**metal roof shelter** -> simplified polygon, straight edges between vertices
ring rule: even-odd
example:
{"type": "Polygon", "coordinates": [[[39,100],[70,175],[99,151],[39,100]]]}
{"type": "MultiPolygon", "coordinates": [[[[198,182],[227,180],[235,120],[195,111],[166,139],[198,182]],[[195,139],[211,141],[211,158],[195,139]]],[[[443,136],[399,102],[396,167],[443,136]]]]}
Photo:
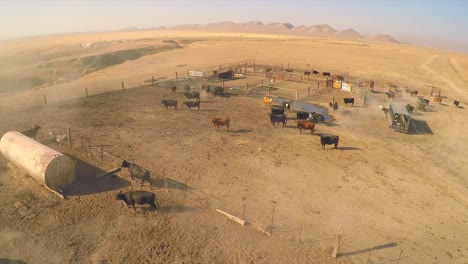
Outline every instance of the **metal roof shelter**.
{"type": "Polygon", "coordinates": [[[408,133],[409,128],[411,120],[411,117],[404,104],[396,102],[391,102],[389,108],[389,112],[388,110],[387,116],[390,128],[391,126],[394,130],[406,133],[408,133]]]}

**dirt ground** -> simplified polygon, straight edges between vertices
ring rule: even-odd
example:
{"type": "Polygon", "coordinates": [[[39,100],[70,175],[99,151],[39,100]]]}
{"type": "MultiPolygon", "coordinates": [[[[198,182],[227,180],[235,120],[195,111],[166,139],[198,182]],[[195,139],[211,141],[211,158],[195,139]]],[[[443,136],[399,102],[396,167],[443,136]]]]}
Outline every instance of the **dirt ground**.
{"type": "MultiPolygon", "coordinates": [[[[18,260],[30,263],[53,263],[76,262],[109,263],[363,263],[370,257],[370,263],[395,263],[403,250],[401,263],[468,263],[468,203],[466,174],[468,170],[466,159],[467,136],[466,109],[454,107],[448,100],[441,104],[430,103],[430,111],[413,113],[413,118],[427,123],[430,129],[426,135],[398,133],[390,130],[378,105],[388,106],[385,85],[380,85],[368,100],[368,106],[341,106],[337,112],[331,113],[335,120],[317,126],[313,135],[299,132],[294,123],[292,112],[286,127],[271,127],[267,110],[257,98],[201,96],[201,110],[163,109],[160,104],[162,98],[174,98],[183,101],[183,95],[164,88],[146,87],[110,93],[1,116],[0,132],[24,129],[30,118],[43,127],[38,136],[39,140],[46,140],[50,131],[71,127],[74,138],[89,137],[94,144],[107,144],[106,151],[117,157],[135,162],[149,169],[153,174],[153,182],[159,182],[163,175],[186,182],[194,192],[159,188],[156,183],[152,188],[162,206],[159,212],[133,212],[113,197],[120,190],[149,189],[132,182],[126,172],[93,181],[89,174],[94,166],[104,169],[118,167],[117,161],[90,157],[79,145],[72,149],[61,145],[52,147],[79,159],[91,169],[81,171],[83,185],[65,201],[54,195],[0,157],[0,208],[0,258],[18,260]],[[322,151],[319,141],[319,134],[335,134],[341,136],[338,150],[329,146],[322,151]],[[250,225],[243,227],[216,213],[215,207],[239,216],[244,215],[250,225]],[[229,117],[232,121],[231,131],[216,130],[210,122],[212,117],[229,117]],[[344,236],[337,260],[330,257],[335,235],[344,226],[344,236]],[[274,215],[272,238],[253,230],[254,224],[271,231],[273,211],[274,215]]],[[[231,50],[237,42],[210,41],[191,44],[194,50],[185,49],[149,56],[160,60],[173,56],[173,61],[162,65],[170,71],[169,65],[195,65],[204,52],[209,61],[218,59],[223,48],[231,50]]],[[[442,55],[425,54],[425,49],[403,47],[417,57],[415,61],[396,70],[396,63],[385,66],[385,59],[376,66],[376,71],[388,71],[382,81],[417,65],[437,72],[447,60],[439,60],[442,55]]],[[[151,58],[143,58],[103,70],[113,76],[117,75],[139,65],[144,72],[137,77],[148,76],[151,58]]],[[[466,96],[467,90],[453,83],[461,92],[447,86],[445,92],[451,99],[466,96]]],[[[95,76],[84,77],[82,83],[99,85],[110,78],[108,74],[102,80],[95,76]]],[[[271,56],[273,60],[286,54],[285,43],[275,43],[279,55],[271,56]]],[[[266,50],[270,38],[253,43],[266,50]]],[[[437,81],[442,82],[454,72],[442,72],[437,81]]],[[[415,76],[411,81],[424,86],[423,76],[415,76]]],[[[414,103],[415,98],[405,94],[401,100],[414,103]]],[[[352,69],[359,63],[349,65],[349,74],[360,74],[352,69]]],[[[3,100],[17,100],[22,97],[3,96],[3,100]]],[[[393,82],[403,82],[411,78],[406,76],[393,82]]],[[[240,55],[237,50],[226,59],[240,55]]],[[[71,82],[68,87],[77,87],[78,82],[71,82]]],[[[429,97],[427,90],[421,90],[422,95],[429,97]]],[[[292,54],[301,63],[300,54],[292,54]]],[[[455,82],[463,82],[463,78],[454,78],[455,82]]],[[[297,48],[307,44],[299,42],[297,48]]],[[[57,85],[56,90],[66,86],[57,85]]]]}

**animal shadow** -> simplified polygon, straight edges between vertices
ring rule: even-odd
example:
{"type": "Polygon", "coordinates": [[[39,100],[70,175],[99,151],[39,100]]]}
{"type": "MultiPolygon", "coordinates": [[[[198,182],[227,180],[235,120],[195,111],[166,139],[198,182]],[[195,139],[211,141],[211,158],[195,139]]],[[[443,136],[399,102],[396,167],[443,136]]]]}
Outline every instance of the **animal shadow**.
{"type": "Polygon", "coordinates": [[[110,191],[124,188],[130,186],[130,182],[121,178],[116,176],[113,174],[97,177],[98,175],[102,175],[105,171],[95,166],[75,157],[72,157],[77,161],[76,165],[76,169],[77,181],[66,189],[64,192],[65,195],[70,196],[86,195],[110,191]]]}
{"type": "Polygon", "coordinates": [[[203,109],[197,110],[199,109],[195,110],[188,110],[186,111],[197,112],[213,112],[216,110],[210,109],[203,109]]]}
{"type": "Polygon", "coordinates": [[[196,208],[190,207],[191,206],[178,205],[175,205],[171,206],[167,206],[158,208],[158,213],[165,214],[177,214],[190,213],[196,211],[196,208]]]}
{"type": "Polygon", "coordinates": [[[320,123],[323,124],[328,127],[340,127],[340,125],[335,122],[324,122],[320,123]]]}
{"type": "Polygon", "coordinates": [[[237,130],[231,130],[227,132],[232,133],[238,133],[243,134],[248,133],[254,131],[251,129],[239,129],[237,130]]]}
{"type": "Polygon", "coordinates": [[[343,150],[341,151],[348,150],[360,150],[360,148],[354,147],[337,147],[338,150],[343,150]]]}

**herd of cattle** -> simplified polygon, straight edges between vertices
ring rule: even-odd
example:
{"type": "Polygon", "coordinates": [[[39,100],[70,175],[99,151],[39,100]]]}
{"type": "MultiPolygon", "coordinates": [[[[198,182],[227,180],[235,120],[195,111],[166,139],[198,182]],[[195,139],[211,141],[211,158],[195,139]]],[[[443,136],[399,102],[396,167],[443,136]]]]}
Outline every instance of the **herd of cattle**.
{"type": "MultiPolygon", "coordinates": [[[[301,134],[303,130],[310,130],[311,134],[313,134],[316,124],[324,122],[325,118],[323,114],[315,112],[311,112],[298,111],[296,114],[296,120],[295,122],[301,134]]],[[[286,113],[291,111],[291,106],[289,102],[283,102],[279,105],[272,105],[272,99],[266,96],[263,100],[264,104],[270,106],[270,121],[274,127],[277,123],[281,123],[284,128],[287,123],[288,118],[286,113]]],[[[339,136],[333,135],[320,135],[320,140],[322,149],[325,149],[325,145],[333,145],[337,148],[339,140],[339,136]]],[[[337,102],[333,102],[335,103],[330,103],[333,109],[338,108],[337,102]]]]}
{"type": "MultiPolygon", "coordinates": [[[[190,91],[190,86],[186,85],[184,88],[184,93],[183,93],[187,100],[183,102],[183,106],[184,105],[190,110],[193,108],[198,108],[196,109],[200,110],[200,92],[198,92],[190,91]],[[196,99],[193,102],[192,99],[196,99]]],[[[216,96],[221,96],[225,95],[224,89],[222,86],[218,86],[211,89],[211,87],[207,85],[208,86],[202,86],[202,91],[205,91],[207,93],[211,93],[216,96]]],[[[174,99],[162,99],[161,104],[163,106],[167,109],[169,109],[169,107],[173,107],[178,110],[178,101],[174,99]]],[[[171,89],[174,94],[177,90],[177,86],[172,86],[171,89]]]]}
{"type": "MultiPolygon", "coordinates": [[[[402,89],[397,89],[399,88],[394,87],[394,90],[390,89],[385,93],[387,96],[388,100],[397,98],[402,96],[402,89]]],[[[423,96],[418,96],[417,107],[418,110],[424,111],[426,110],[426,106],[429,105],[429,100],[422,97],[423,96]]],[[[412,89],[406,87],[405,90],[406,93],[412,96],[417,96],[418,94],[418,90],[412,89]]],[[[435,95],[434,98],[434,102],[441,104],[442,102],[442,97],[439,95],[435,95]]],[[[406,108],[409,113],[411,113],[414,111],[415,107],[410,104],[406,104],[406,108]]],[[[460,102],[458,100],[454,100],[453,103],[454,106],[459,107],[460,102]]]]}

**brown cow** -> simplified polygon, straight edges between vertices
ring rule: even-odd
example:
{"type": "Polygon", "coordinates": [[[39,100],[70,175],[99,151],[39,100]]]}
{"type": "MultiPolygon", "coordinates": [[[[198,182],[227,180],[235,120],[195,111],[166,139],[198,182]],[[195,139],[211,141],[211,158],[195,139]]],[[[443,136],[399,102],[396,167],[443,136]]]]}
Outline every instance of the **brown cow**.
{"type": "Polygon", "coordinates": [[[438,102],[440,104],[442,102],[442,98],[440,96],[436,96],[435,98],[434,96],[434,102],[438,102]]]}
{"type": "Polygon", "coordinates": [[[219,129],[220,126],[225,126],[227,127],[227,131],[229,131],[230,125],[230,119],[228,118],[212,118],[212,122],[214,126],[215,127],[219,129]]]}
{"type": "Polygon", "coordinates": [[[312,135],[315,127],[315,123],[308,121],[296,121],[298,129],[300,129],[300,134],[301,134],[303,129],[306,130],[310,130],[312,135]]]}

